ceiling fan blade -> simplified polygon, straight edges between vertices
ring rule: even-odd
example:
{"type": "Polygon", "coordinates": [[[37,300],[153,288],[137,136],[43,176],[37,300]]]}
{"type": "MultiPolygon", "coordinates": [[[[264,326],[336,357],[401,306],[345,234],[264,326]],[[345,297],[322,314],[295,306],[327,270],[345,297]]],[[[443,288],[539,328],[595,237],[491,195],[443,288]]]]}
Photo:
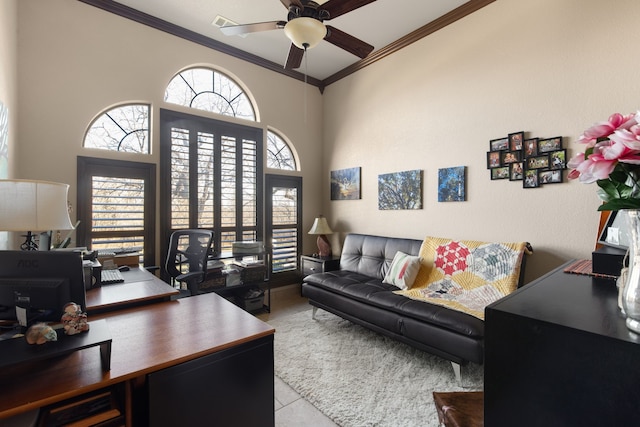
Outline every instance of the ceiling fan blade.
{"type": "Polygon", "coordinates": [[[325,40],[361,58],[364,58],[372,52],[374,48],[373,46],[346,33],[331,26],[326,25],[328,31],[325,40]]]}
{"type": "Polygon", "coordinates": [[[300,0],[281,0],[281,2],[287,9],[287,10],[293,5],[297,6],[298,7],[302,10],[303,8],[303,6],[300,0]]]}
{"type": "Polygon", "coordinates": [[[287,59],[285,66],[285,69],[295,69],[300,67],[304,53],[304,50],[299,48],[292,43],[287,59]]]}
{"type": "Polygon", "coordinates": [[[265,31],[271,30],[282,29],[286,23],[285,21],[271,21],[269,22],[255,23],[251,24],[239,25],[226,26],[220,27],[220,30],[226,35],[230,36],[235,35],[239,35],[256,32],[265,31]]]}
{"type": "MultiPolygon", "coordinates": [[[[376,0],[330,0],[320,6],[319,9],[328,11],[330,16],[329,20],[349,12],[366,5],[375,1],[376,0]]],[[[282,0],[284,4],[285,1],[286,0],[282,0]]]]}

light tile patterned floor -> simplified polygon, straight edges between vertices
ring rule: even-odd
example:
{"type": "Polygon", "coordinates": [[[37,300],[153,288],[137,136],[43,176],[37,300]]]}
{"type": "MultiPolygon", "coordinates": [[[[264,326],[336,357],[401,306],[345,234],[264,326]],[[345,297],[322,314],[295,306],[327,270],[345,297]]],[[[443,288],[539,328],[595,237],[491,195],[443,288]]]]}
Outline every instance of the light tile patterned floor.
{"type": "MultiPolygon", "coordinates": [[[[294,391],[294,390],[276,376],[275,381],[275,427],[337,427],[337,425],[294,391]]],[[[300,284],[273,289],[271,293],[271,313],[264,313],[256,316],[265,321],[310,309],[307,299],[300,296],[300,284]]]]}

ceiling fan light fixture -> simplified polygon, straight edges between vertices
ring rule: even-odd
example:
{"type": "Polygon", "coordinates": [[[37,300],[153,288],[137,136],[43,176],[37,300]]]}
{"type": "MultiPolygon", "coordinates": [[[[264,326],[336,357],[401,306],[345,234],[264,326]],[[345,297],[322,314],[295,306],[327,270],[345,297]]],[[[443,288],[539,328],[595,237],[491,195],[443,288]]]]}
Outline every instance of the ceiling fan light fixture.
{"type": "Polygon", "coordinates": [[[284,32],[294,45],[301,49],[307,49],[315,47],[327,34],[327,29],[323,23],[316,19],[308,17],[301,17],[290,20],[284,27],[284,32]]]}

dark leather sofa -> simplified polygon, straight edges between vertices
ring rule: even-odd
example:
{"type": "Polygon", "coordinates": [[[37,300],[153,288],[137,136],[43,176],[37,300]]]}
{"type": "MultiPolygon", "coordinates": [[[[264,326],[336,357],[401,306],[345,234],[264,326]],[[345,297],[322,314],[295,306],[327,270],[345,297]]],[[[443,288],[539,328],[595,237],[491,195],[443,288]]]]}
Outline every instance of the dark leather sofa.
{"type": "MultiPolygon", "coordinates": [[[[382,282],[397,251],[418,256],[422,242],[418,240],[358,234],[348,234],[345,239],[340,259],[340,269],[306,276],[302,284],[302,295],[308,298],[313,308],[313,317],[319,308],[424,351],[431,353],[451,361],[456,377],[460,381],[460,366],[470,362],[482,364],[484,355],[484,321],[471,315],[441,306],[411,299],[392,293],[399,288],[382,282]]],[[[526,255],[523,257],[518,286],[522,286],[526,255]]]]}

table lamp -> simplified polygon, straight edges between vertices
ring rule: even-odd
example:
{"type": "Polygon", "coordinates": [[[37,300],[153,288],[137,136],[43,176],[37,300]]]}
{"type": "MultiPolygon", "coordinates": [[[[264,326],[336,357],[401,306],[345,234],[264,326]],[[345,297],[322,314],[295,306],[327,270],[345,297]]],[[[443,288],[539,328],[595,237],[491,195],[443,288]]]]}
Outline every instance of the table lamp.
{"type": "Polygon", "coordinates": [[[68,209],[68,193],[69,185],[60,183],[30,180],[0,180],[0,231],[27,231],[26,240],[20,247],[24,250],[37,250],[38,246],[34,240],[33,231],[70,230],[74,228],[70,220],[68,209]]]}
{"type": "Polygon", "coordinates": [[[314,235],[318,235],[317,239],[318,253],[319,257],[329,257],[332,255],[331,246],[326,236],[328,234],[332,234],[333,232],[330,228],[325,217],[320,215],[315,219],[309,234],[314,235]]]}

